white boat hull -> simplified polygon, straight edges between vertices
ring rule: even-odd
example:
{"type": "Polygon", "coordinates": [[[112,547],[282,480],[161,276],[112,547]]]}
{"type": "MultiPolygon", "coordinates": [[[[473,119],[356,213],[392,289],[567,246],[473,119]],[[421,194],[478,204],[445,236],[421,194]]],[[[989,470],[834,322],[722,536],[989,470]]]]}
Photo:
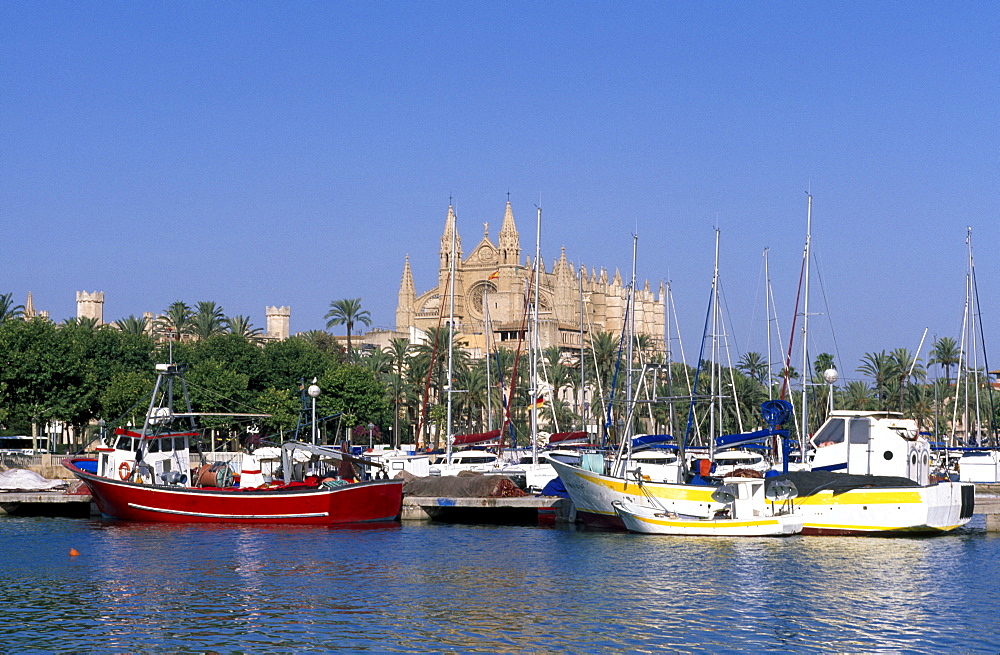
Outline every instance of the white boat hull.
{"type": "Polygon", "coordinates": [[[615,501],[614,508],[629,531],[645,534],[684,536],[719,536],[738,537],[785,536],[801,533],[805,520],[800,513],[771,516],[757,516],[745,519],[733,518],[704,518],[683,516],[646,505],[636,505],[628,501],[615,501]]]}
{"type": "Polygon", "coordinates": [[[636,505],[642,505],[651,497],[656,499],[657,504],[669,511],[684,515],[708,518],[726,506],[711,499],[715,487],[707,486],[645,481],[641,482],[594,472],[553,460],[552,464],[570,495],[578,516],[585,524],[600,527],[626,527],[613,506],[614,501],[628,501],[636,505]]]}
{"type": "Polygon", "coordinates": [[[803,534],[834,535],[929,533],[947,532],[968,523],[974,510],[974,485],[941,481],[933,485],[916,487],[861,488],[836,493],[828,489],[808,496],[800,496],[795,504],[805,515],[803,534]]]}

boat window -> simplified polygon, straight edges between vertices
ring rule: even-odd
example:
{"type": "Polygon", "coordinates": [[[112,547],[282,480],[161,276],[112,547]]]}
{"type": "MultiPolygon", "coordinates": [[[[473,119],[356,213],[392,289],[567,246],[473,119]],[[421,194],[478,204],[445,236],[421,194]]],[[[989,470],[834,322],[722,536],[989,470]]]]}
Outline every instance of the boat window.
{"type": "Polygon", "coordinates": [[[185,443],[183,437],[174,437],[174,449],[178,451],[182,451],[186,449],[185,443]]]}
{"type": "Polygon", "coordinates": [[[869,441],[869,432],[870,428],[868,419],[851,419],[849,429],[849,439],[851,444],[867,444],[869,441]]]}
{"type": "Polygon", "coordinates": [[[830,419],[823,427],[813,438],[813,443],[818,447],[836,444],[844,441],[844,419],[830,419]]]}
{"type": "Polygon", "coordinates": [[[160,446],[160,439],[153,439],[148,442],[148,453],[158,453],[160,446]]]}

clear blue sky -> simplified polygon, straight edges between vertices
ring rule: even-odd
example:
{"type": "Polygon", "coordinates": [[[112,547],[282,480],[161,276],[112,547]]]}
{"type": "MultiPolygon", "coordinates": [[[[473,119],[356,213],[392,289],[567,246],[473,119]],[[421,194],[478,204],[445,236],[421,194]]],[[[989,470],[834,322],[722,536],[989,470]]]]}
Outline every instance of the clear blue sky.
{"type": "MultiPolygon", "coordinates": [[[[761,251],[769,246],[772,278],[785,338],[789,329],[804,238],[807,188],[814,194],[814,248],[830,313],[813,319],[812,352],[839,350],[843,375],[851,378],[864,351],[917,346],[922,332],[959,337],[964,298],[965,228],[972,225],[986,335],[998,344],[1000,186],[1000,5],[993,2],[946,3],[280,2],[2,2],[0,10],[0,287],[23,303],[27,292],[58,321],[75,314],[75,291],[105,291],[105,320],[162,309],[175,300],[212,300],[264,327],[264,305],[291,305],[293,332],[321,328],[330,300],[359,296],[378,326],[392,326],[404,255],[410,255],[419,293],[435,285],[438,247],[449,198],[453,195],[466,252],[479,240],[486,220],[495,241],[509,190],[526,254],[534,250],[534,204],[544,203],[543,258],[550,265],[563,245],[574,263],[629,270],[632,232],[639,235],[639,278],[672,281],[689,359],[695,356],[709,293],[715,225],[722,229],[722,276],[734,349],[763,349],[761,251]]],[[[826,310],[814,278],[813,309],[826,310]]]]}

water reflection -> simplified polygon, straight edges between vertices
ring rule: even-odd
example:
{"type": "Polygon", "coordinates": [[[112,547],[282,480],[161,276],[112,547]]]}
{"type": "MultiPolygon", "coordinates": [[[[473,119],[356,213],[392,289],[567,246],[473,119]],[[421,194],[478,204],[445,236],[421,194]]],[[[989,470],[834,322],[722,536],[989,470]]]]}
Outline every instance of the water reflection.
{"type": "Polygon", "coordinates": [[[978,598],[990,597],[999,572],[1000,539],[972,531],[934,539],[891,540],[847,538],[723,539],[654,537],[518,527],[415,525],[370,529],[189,525],[171,526],[92,521],[0,520],[2,559],[0,637],[8,649],[63,650],[69,634],[84,648],[118,650],[305,650],[330,649],[504,651],[527,649],[556,650],[771,650],[816,651],[930,650],[993,651],[1000,647],[997,620],[992,613],[975,611],[978,598]],[[82,553],[75,559],[65,555],[72,546],[82,553]]]}

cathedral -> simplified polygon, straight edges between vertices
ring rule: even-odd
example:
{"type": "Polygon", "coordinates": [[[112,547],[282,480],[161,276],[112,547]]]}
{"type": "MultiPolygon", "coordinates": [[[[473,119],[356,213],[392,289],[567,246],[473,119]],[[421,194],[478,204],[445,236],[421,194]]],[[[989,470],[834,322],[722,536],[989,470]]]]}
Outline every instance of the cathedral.
{"type": "MultiPolygon", "coordinates": [[[[533,276],[533,264],[530,257],[521,258],[520,241],[511,205],[508,199],[497,243],[491,241],[487,222],[482,238],[466,257],[457,229],[454,208],[449,206],[441,241],[437,286],[420,294],[416,292],[408,255],[405,261],[396,312],[396,333],[410,335],[411,341],[419,340],[421,331],[447,325],[450,313],[450,292],[449,285],[453,240],[455,245],[454,316],[456,333],[475,357],[499,347],[516,349],[526,322],[526,299],[529,281],[533,276]]],[[[576,268],[567,260],[564,247],[560,257],[548,271],[543,260],[539,262],[538,334],[542,349],[556,345],[565,352],[578,351],[581,346],[581,326],[586,339],[591,332],[607,331],[620,336],[625,323],[629,289],[617,269],[610,281],[606,269],[576,268]]],[[[634,296],[634,333],[648,336],[654,349],[664,349],[664,288],[661,282],[657,295],[651,292],[648,281],[634,296]]]]}

